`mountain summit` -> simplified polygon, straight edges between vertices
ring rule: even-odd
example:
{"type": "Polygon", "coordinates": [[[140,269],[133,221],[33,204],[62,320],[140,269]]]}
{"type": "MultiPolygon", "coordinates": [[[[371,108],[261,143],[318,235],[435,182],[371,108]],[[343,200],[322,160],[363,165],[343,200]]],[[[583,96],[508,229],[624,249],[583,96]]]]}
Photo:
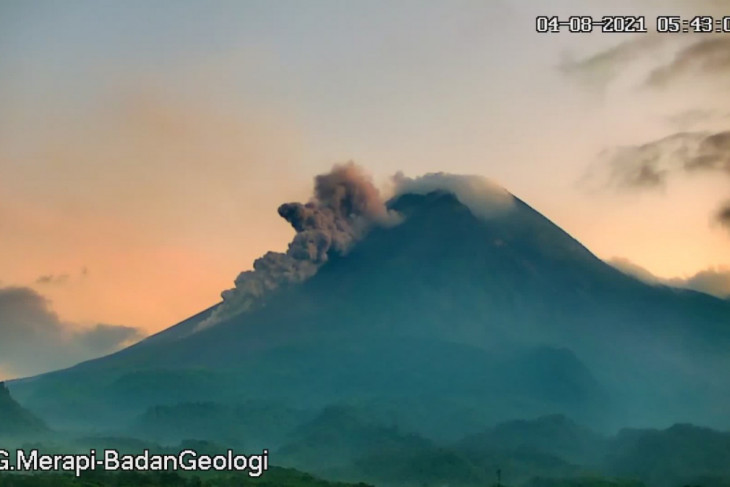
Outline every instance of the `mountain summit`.
{"type": "Polygon", "coordinates": [[[279,210],[297,232],[286,254],[268,253],[237,279],[237,288],[227,293],[223,303],[119,353],[63,371],[12,384],[16,394],[53,422],[81,424],[132,416],[151,406],[186,401],[260,399],[306,408],[346,402],[368,407],[415,431],[432,436],[455,436],[514,418],[563,413],[599,428],[691,421],[726,427],[730,425],[721,407],[730,392],[727,351],[730,340],[730,303],[704,294],[642,283],[606,264],[561,229],[517,197],[481,179],[441,174],[396,181],[396,195],[381,207],[368,181],[349,165],[317,179],[315,197],[307,204],[289,204],[279,210]],[[73,406],[84,400],[84,412],[73,406]],[[75,384],[71,393],[64,384],[75,384]]]}

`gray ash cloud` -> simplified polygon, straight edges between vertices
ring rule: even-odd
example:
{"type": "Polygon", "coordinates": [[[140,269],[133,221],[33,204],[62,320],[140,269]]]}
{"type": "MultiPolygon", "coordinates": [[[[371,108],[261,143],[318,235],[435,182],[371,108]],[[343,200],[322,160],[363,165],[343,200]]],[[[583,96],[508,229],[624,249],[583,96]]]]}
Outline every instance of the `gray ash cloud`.
{"type": "Polygon", "coordinates": [[[398,215],[387,210],[385,203],[370,177],[358,166],[351,162],[334,166],[330,172],[315,177],[313,197],[306,203],[285,203],[278,208],[279,215],[291,224],[296,233],[285,252],[269,252],[254,261],[253,270],[243,272],[235,279],[235,287],[222,293],[223,302],[201,327],[210,326],[251,308],[270,292],[283,286],[301,282],[311,277],[332,255],[343,255],[375,225],[393,225],[399,220],[398,215]]]}

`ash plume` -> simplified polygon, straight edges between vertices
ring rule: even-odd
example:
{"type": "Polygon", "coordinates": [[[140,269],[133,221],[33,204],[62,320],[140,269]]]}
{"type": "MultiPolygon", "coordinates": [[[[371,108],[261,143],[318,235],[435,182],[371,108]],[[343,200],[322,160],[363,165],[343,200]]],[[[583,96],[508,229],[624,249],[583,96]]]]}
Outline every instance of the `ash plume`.
{"type": "Polygon", "coordinates": [[[199,328],[208,327],[236,314],[248,310],[268,293],[282,286],[301,282],[313,276],[332,255],[343,255],[375,225],[387,226],[399,222],[399,216],[386,208],[385,203],[370,177],[358,166],[351,162],[334,166],[330,172],[315,177],[313,197],[306,203],[284,203],[278,209],[279,215],[291,224],[296,232],[285,253],[268,252],[253,263],[253,270],[243,272],[235,279],[235,287],[222,293],[223,302],[199,328]]]}

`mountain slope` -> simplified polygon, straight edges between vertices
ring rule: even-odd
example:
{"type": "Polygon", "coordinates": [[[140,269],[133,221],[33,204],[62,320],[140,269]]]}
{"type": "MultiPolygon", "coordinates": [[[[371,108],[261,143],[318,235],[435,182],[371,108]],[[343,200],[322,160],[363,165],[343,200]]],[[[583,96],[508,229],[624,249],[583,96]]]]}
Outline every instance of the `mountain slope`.
{"type": "Polygon", "coordinates": [[[48,428],[43,421],[18,404],[11,396],[4,382],[0,382],[0,438],[15,437],[23,437],[32,436],[48,432],[48,428]]]}

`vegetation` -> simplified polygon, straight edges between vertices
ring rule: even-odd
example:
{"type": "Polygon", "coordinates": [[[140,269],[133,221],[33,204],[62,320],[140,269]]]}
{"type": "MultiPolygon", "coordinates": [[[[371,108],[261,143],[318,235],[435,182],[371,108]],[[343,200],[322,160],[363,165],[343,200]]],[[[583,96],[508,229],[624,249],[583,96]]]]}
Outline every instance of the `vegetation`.
{"type": "Polygon", "coordinates": [[[12,398],[4,382],[0,382],[0,436],[31,436],[47,432],[48,429],[44,422],[25,409],[12,398]]]}
{"type": "Polygon", "coordinates": [[[185,402],[174,405],[152,407],[127,429],[121,428],[117,434],[101,433],[86,435],[50,431],[41,420],[23,408],[2,388],[0,392],[0,448],[11,450],[15,446],[47,453],[84,453],[113,448],[125,454],[139,453],[146,449],[154,453],[176,453],[185,448],[213,456],[229,448],[251,454],[266,448],[273,468],[257,479],[241,473],[183,472],[149,473],[91,471],[78,478],[61,473],[0,474],[0,486],[83,486],[87,487],[162,486],[230,487],[237,486],[364,486],[363,481],[382,487],[436,487],[440,486],[479,487],[494,485],[497,471],[501,471],[504,487],[730,487],[730,433],[680,423],[666,429],[627,429],[612,437],[603,436],[559,414],[528,420],[508,421],[473,433],[455,441],[432,438],[406,427],[395,416],[390,420],[370,404],[351,405],[339,403],[317,411],[288,408],[282,404],[252,401],[238,404],[185,402]]]}
{"type": "Polygon", "coordinates": [[[634,480],[615,480],[596,478],[584,478],[562,479],[551,479],[535,478],[525,487],[645,487],[642,482],[634,480]]]}
{"type": "Polygon", "coordinates": [[[47,473],[31,475],[22,475],[12,474],[0,475],[0,484],[4,487],[250,487],[373,487],[363,483],[353,484],[326,481],[292,469],[273,468],[264,475],[258,478],[251,478],[244,474],[221,474],[203,477],[199,476],[184,476],[173,472],[151,473],[129,472],[112,473],[99,471],[89,472],[77,478],[72,475],[47,473]]]}

